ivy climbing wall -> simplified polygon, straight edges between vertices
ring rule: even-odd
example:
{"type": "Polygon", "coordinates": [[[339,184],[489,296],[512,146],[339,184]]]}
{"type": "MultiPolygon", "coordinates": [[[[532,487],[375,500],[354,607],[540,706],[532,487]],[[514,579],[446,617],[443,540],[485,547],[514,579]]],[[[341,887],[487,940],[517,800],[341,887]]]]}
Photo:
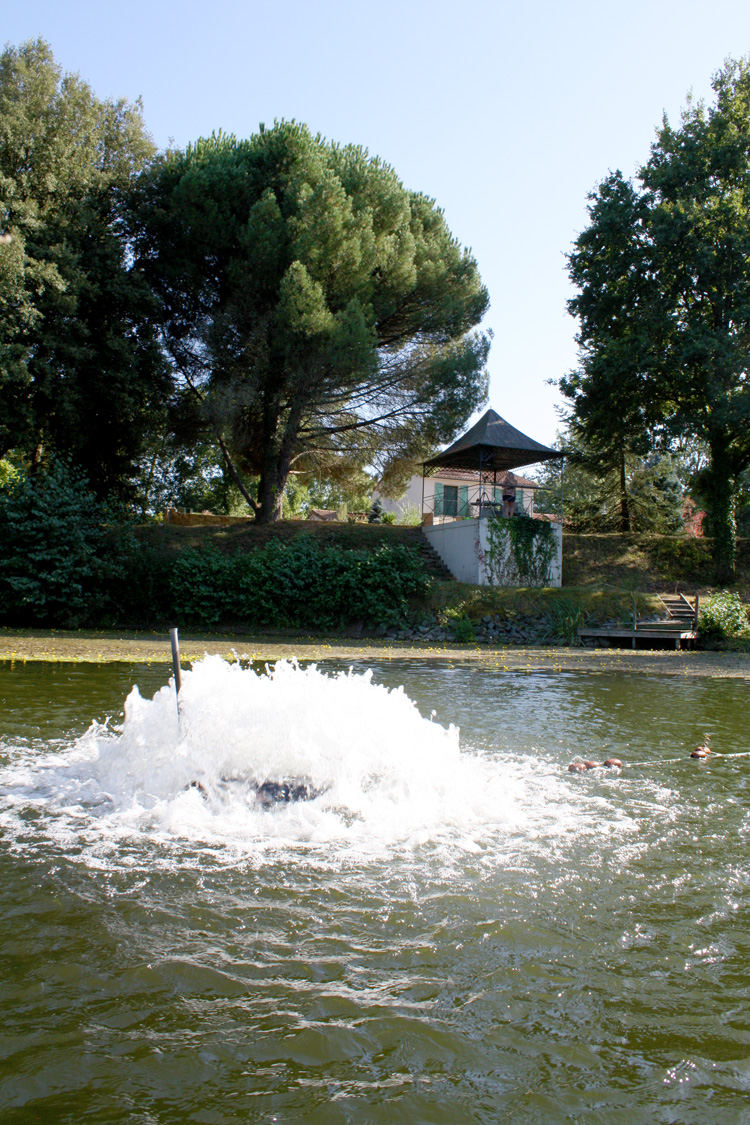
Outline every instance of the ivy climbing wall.
{"type": "Polygon", "coordinates": [[[424,534],[458,581],[479,585],[518,586],[560,586],[562,571],[562,529],[560,524],[520,516],[507,519],[500,517],[457,520],[423,528],[424,534]]]}
{"type": "Polygon", "coordinates": [[[562,567],[562,529],[561,524],[522,516],[508,519],[495,517],[479,520],[479,541],[478,552],[480,563],[479,584],[513,587],[552,587],[561,585],[562,567]]]}

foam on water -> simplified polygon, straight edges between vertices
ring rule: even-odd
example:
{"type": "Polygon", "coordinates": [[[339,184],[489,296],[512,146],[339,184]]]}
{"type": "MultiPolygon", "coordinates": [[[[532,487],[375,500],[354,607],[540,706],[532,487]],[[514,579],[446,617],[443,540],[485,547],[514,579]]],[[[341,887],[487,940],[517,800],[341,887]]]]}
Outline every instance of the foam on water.
{"type": "Polygon", "coordinates": [[[424,718],[402,689],[389,690],[372,682],[371,672],[330,674],[282,661],[264,674],[209,656],[184,673],[178,717],[173,686],[165,686],[147,701],[135,686],[125,702],[125,720],[119,728],[95,723],[79,741],[54,753],[20,752],[0,774],[0,822],[22,836],[41,831],[38,817],[27,818],[29,808],[43,815],[45,833],[70,846],[72,841],[87,852],[111,852],[132,838],[220,852],[228,859],[242,855],[263,856],[283,848],[325,845],[329,852],[408,847],[434,842],[464,851],[480,851],[490,836],[522,834],[527,841],[595,830],[603,812],[608,825],[628,819],[603,796],[571,786],[551,761],[527,758],[501,762],[495,755],[460,751],[458,729],[424,718]],[[288,782],[305,785],[314,797],[266,807],[257,797],[258,785],[288,782]]]}

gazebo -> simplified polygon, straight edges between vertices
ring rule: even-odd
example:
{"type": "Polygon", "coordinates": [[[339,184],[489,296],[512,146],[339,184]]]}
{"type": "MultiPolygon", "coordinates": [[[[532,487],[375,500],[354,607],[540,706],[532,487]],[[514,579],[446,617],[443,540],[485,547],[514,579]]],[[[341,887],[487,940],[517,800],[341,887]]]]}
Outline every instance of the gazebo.
{"type": "MultiPolygon", "coordinates": [[[[560,586],[562,573],[562,522],[521,524],[496,518],[504,506],[498,503],[498,494],[503,495],[505,485],[520,485],[521,481],[513,477],[511,469],[564,458],[563,452],[543,445],[515,428],[492,409],[488,409],[481,419],[464,435],[441,453],[423,463],[422,482],[422,530],[432,546],[458,580],[475,584],[560,586]],[[451,484],[452,504],[456,493],[463,493],[463,500],[449,510],[443,499],[448,484],[435,484],[432,512],[425,512],[425,479],[437,474],[444,478],[473,478],[476,499],[467,502],[468,486],[451,484]],[[532,539],[531,556],[516,544],[516,532],[532,539]]],[[[517,514],[528,515],[532,509],[517,505],[517,514]]]]}
{"type": "Polygon", "coordinates": [[[509,423],[492,409],[488,409],[482,417],[469,431],[441,453],[423,463],[423,479],[433,471],[443,469],[463,470],[478,474],[480,494],[484,485],[498,485],[498,475],[512,469],[564,457],[562,452],[543,445],[523,433],[509,423]]]}
{"type": "Polygon", "coordinates": [[[488,409],[471,429],[441,453],[424,462],[423,469],[472,469],[488,476],[492,471],[495,476],[506,469],[518,469],[525,465],[536,465],[536,461],[550,461],[564,456],[559,449],[551,449],[518,430],[492,409],[488,409]]]}

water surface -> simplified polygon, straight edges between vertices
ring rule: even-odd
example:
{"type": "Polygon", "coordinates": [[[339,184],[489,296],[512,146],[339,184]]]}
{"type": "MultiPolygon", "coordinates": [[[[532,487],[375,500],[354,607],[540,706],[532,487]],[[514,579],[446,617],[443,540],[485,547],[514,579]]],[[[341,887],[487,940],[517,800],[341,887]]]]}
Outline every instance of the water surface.
{"type": "Polygon", "coordinates": [[[210,661],[186,679],[180,720],[162,667],[141,666],[0,665],[0,953],[5,967],[0,984],[0,1111],[3,1121],[267,1122],[706,1122],[750,1122],[748,759],[747,681],[588,673],[508,673],[458,664],[386,663],[352,671],[322,664],[320,674],[284,666],[275,677],[210,661]],[[313,801],[265,809],[254,799],[254,784],[293,773],[321,792],[313,801]],[[621,774],[568,775],[566,766],[576,754],[600,760],[614,754],[629,764],[621,774]],[[723,755],[704,765],[686,757],[707,732],[723,755]]]}

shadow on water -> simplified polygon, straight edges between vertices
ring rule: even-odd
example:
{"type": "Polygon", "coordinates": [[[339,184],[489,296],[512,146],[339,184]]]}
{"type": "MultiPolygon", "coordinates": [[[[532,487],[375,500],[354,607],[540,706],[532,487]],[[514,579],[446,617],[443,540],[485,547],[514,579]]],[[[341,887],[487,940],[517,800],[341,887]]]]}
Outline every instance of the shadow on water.
{"type": "Polygon", "coordinates": [[[737,1122],[747,1117],[750,953],[747,759],[730,756],[749,749],[744,681],[608,674],[526,674],[404,661],[374,666],[370,685],[358,674],[338,686],[288,677],[275,686],[212,673],[194,683],[188,731],[177,732],[173,695],[149,701],[168,680],[168,667],[0,665],[0,951],[7,968],[0,983],[3,1036],[0,1100],[3,1121],[145,1121],[466,1122],[737,1122]],[[261,810],[241,782],[277,767],[329,772],[326,798],[261,810]],[[574,754],[644,764],[615,776],[566,774],[574,754]],[[211,782],[212,769],[236,771],[232,792],[186,790],[185,778],[200,767],[211,782]],[[706,732],[725,757],[694,764],[686,756],[706,732]],[[133,683],[141,688],[122,734],[114,729],[133,683]],[[460,726],[460,755],[446,728],[460,726]]]}

